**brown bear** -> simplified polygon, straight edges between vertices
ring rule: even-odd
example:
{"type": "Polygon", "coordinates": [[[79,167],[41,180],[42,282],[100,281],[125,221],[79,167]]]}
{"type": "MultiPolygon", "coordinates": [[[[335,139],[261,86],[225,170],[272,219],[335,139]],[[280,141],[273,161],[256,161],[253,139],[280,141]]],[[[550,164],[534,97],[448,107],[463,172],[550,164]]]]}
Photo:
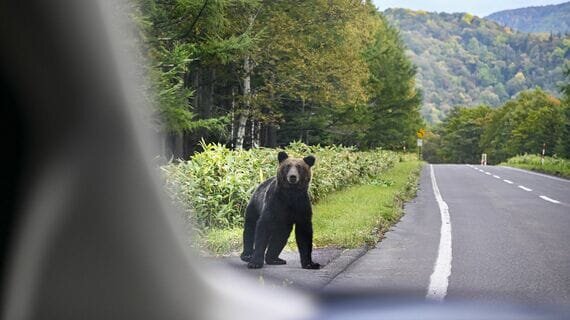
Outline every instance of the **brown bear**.
{"type": "Polygon", "coordinates": [[[315,157],[309,156],[302,159],[289,158],[286,152],[281,151],[278,155],[279,165],[276,176],[264,181],[254,192],[246,210],[243,237],[244,250],[240,257],[243,261],[248,262],[248,268],[261,268],[265,258],[266,263],[272,265],[286,264],[285,260],[278,258],[286,243],[294,224],[295,226],[295,234],[302,267],[306,269],[320,269],[320,264],[312,262],[312,240],[313,236],[312,219],[312,209],[308,193],[308,189],[311,177],[311,168],[315,162],[315,157]]]}

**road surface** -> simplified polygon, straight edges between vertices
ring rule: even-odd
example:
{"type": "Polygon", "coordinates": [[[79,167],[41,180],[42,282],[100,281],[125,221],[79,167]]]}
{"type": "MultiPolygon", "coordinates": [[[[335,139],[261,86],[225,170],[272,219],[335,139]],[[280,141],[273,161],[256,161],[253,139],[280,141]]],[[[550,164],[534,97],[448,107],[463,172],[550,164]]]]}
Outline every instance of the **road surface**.
{"type": "Polygon", "coordinates": [[[559,304],[570,305],[570,181],[506,167],[459,165],[427,165],[422,172],[417,199],[405,206],[405,216],[386,236],[379,245],[355,261],[326,285],[325,290],[360,290],[405,291],[406,295],[437,300],[462,299],[532,304],[559,304]]]}
{"type": "Polygon", "coordinates": [[[314,259],[325,267],[319,270],[305,270],[300,268],[297,252],[285,252],[281,255],[289,262],[283,266],[266,266],[262,269],[250,270],[236,256],[210,260],[214,264],[225,265],[265,285],[296,288],[303,290],[333,292],[357,291],[373,292],[415,300],[480,301],[486,304],[559,305],[570,306],[570,181],[527,171],[504,167],[460,165],[426,165],[422,171],[417,198],[405,205],[405,214],[375,247],[367,251],[363,248],[344,251],[332,248],[314,250],[314,259]]]}

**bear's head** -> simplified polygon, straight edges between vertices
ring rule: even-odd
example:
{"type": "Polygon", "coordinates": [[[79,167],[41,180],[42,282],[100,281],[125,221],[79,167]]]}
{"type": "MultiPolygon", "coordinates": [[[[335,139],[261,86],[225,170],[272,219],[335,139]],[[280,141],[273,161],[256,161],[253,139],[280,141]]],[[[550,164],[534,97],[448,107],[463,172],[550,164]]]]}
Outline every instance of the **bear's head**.
{"type": "Polygon", "coordinates": [[[294,188],[307,189],[311,178],[311,168],[314,164],[316,160],[314,156],[310,155],[303,158],[290,158],[285,151],[281,151],[278,155],[279,166],[277,174],[277,178],[279,185],[289,188],[294,188]]]}

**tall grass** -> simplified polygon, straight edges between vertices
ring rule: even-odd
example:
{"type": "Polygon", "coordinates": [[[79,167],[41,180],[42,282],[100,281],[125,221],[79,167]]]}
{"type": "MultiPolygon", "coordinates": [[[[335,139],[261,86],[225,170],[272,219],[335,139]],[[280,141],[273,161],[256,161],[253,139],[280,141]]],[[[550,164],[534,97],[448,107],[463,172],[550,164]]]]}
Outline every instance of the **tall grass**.
{"type": "Polygon", "coordinates": [[[509,159],[504,163],[502,165],[517,167],[525,169],[537,171],[559,176],[570,178],[570,160],[561,158],[547,157],[544,158],[544,163],[542,163],[540,156],[536,155],[521,155],[509,159]]]}
{"type": "MultiPolygon", "coordinates": [[[[230,150],[219,144],[203,145],[204,151],[194,156],[191,160],[162,167],[166,180],[167,189],[172,198],[180,203],[200,228],[229,228],[241,226],[246,205],[255,188],[259,183],[276,174],[278,164],[277,159],[278,149],[230,150]]],[[[312,182],[309,192],[314,203],[333,191],[352,185],[373,181],[380,174],[400,160],[398,154],[389,151],[377,150],[366,152],[357,151],[353,148],[338,146],[309,146],[297,142],[289,145],[285,150],[290,156],[301,157],[311,154],[318,158],[313,170],[312,182]]]]}

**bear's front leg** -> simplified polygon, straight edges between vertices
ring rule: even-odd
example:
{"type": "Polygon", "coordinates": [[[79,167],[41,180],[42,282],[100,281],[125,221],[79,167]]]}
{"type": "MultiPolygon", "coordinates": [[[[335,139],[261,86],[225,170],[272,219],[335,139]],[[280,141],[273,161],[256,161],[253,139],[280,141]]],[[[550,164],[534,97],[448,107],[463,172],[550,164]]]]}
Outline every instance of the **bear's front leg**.
{"type": "Polygon", "coordinates": [[[284,221],[280,221],[275,227],[269,240],[268,248],[265,256],[265,260],[266,264],[271,265],[281,265],[286,264],[286,260],[280,259],[279,256],[286,244],[292,229],[293,224],[284,221]]]}
{"type": "Polygon", "coordinates": [[[300,255],[301,264],[304,269],[319,269],[321,264],[312,262],[312,245],[313,233],[312,224],[309,219],[304,220],[297,222],[295,226],[295,230],[296,240],[300,255]]]}
{"type": "Polygon", "coordinates": [[[253,269],[261,268],[263,267],[265,252],[267,248],[272,229],[272,224],[262,218],[258,220],[256,228],[255,237],[254,253],[250,261],[247,266],[248,268],[253,269]]]}

